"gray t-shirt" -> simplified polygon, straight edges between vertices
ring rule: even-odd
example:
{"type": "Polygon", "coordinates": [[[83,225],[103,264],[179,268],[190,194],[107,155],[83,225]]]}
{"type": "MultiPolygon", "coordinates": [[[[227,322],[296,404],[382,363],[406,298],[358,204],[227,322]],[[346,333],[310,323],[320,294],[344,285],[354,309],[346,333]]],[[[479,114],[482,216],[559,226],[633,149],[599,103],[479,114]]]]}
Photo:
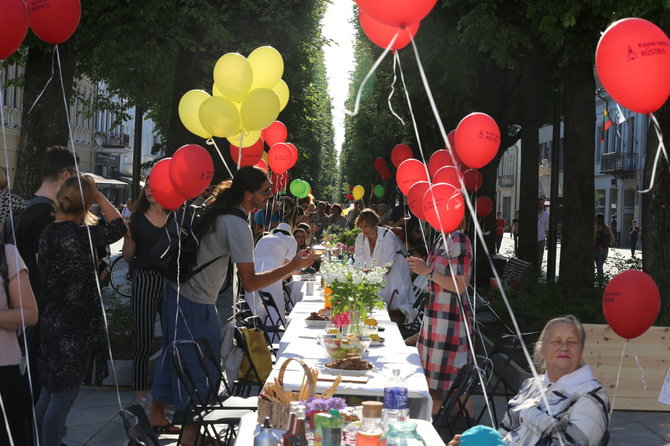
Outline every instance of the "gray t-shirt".
{"type": "MultiPolygon", "coordinates": [[[[249,223],[236,215],[226,214],[217,217],[214,231],[205,233],[197,254],[195,269],[215,258],[220,257],[194,276],[187,283],[182,283],[179,291],[181,295],[196,303],[211,304],[215,303],[226,278],[229,260],[235,263],[253,263],[253,253],[254,247],[252,233],[249,223]]],[[[176,283],[171,282],[172,286],[176,289],[176,283]]]]}

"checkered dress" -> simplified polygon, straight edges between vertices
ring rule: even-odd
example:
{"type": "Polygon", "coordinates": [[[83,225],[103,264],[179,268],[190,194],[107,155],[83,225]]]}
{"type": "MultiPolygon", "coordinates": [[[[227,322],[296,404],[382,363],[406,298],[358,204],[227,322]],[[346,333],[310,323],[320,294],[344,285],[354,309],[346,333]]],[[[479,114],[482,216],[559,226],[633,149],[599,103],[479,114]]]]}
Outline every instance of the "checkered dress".
{"type": "MultiPolygon", "coordinates": [[[[418,349],[430,388],[444,391],[448,390],[461,367],[468,362],[468,347],[467,336],[458,302],[458,296],[454,293],[444,290],[433,282],[431,286],[431,297],[426,309],[418,342],[418,349]]],[[[451,233],[447,238],[446,250],[441,238],[436,243],[428,257],[428,264],[434,267],[437,272],[444,275],[451,276],[450,267],[455,275],[471,276],[471,269],[472,247],[469,239],[465,234],[458,230],[451,233]]],[[[471,314],[467,298],[462,298],[462,304],[469,320],[471,314]]]]}

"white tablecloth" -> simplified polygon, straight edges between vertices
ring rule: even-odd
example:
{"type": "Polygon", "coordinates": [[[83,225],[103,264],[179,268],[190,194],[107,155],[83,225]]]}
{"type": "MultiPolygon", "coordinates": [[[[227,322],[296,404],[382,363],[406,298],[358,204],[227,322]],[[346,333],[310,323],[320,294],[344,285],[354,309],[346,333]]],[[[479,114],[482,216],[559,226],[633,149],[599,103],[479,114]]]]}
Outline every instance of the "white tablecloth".
{"type": "MultiPolygon", "coordinates": [[[[385,330],[378,334],[386,340],[382,346],[370,346],[364,358],[374,365],[374,369],[365,374],[371,378],[365,383],[341,383],[337,391],[337,395],[352,395],[382,398],[385,384],[395,368],[400,369],[400,374],[407,382],[411,417],[431,421],[432,401],[417,349],[406,346],[396,324],[391,322],[387,310],[376,310],[372,315],[385,330]]],[[[277,376],[279,367],[287,358],[294,357],[300,358],[309,366],[322,371],[326,363],[330,362],[317,339],[317,335],[324,332],[324,328],[307,328],[304,320],[312,312],[322,308],[323,302],[319,300],[303,300],[295,306],[288,319],[288,327],[279,344],[278,359],[268,380],[272,380],[277,376]]],[[[302,368],[297,363],[293,362],[288,365],[284,379],[284,385],[289,390],[296,390],[300,387],[304,373],[302,368]]],[[[331,382],[319,381],[316,386],[319,394],[331,386],[331,382]]]]}
{"type": "MultiPolygon", "coordinates": [[[[236,439],[235,446],[248,446],[253,444],[253,437],[260,429],[256,421],[257,419],[257,413],[251,413],[242,417],[239,427],[238,435],[236,439]]],[[[417,431],[427,444],[431,446],[444,446],[445,444],[429,421],[412,419],[412,421],[417,423],[417,431]]],[[[280,439],[283,434],[284,430],[274,430],[275,435],[280,439]]]]}

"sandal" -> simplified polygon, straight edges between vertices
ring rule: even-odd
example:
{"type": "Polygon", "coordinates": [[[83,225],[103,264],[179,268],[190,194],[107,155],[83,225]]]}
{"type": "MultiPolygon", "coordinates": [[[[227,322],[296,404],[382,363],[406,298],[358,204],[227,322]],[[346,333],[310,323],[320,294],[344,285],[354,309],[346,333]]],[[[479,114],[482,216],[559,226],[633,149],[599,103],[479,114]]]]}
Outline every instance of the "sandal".
{"type": "Polygon", "coordinates": [[[171,423],[167,423],[167,424],[155,426],[156,425],[152,425],[152,427],[158,435],[159,434],[177,434],[181,432],[181,428],[171,423]]]}

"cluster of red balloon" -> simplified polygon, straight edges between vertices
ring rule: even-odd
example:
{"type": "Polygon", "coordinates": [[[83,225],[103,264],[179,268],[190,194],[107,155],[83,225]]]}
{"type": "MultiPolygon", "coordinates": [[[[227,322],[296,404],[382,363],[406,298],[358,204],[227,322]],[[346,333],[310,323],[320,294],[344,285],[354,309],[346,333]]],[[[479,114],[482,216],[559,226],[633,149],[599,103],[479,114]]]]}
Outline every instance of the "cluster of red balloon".
{"type": "Polygon", "coordinates": [[[27,33],[28,26],[41,39],[48,43],[56,45],[64,42],[72,36],[78,26],[81,14],[80,0],[27,0],[0,0],[0,59],[5,59],[12,55],[22,44],[27,33]]]}
{"type": "Polygon", "coordinates": [[[287,84],[281,79],[284,69],[283,58],[277,50],[269,46],[263,46],[252,51],[247,58],[237,53],[228,53],[219,58],[213,70],[214,83],[211,95],[203,90],[190,90],[183,95],[179,103],[179,116],[184,126],[191,132],[203,138],[226,137],[230,143],[238,147],[249,147],[255,144],[261,136],[261,131],[273,123],[289,101],[289,90],[287,84]]]}
{"type": "MultiPolygon", "coordinates": [[[[392,151],[392,162],[397,163],[396,181],[400,190],[407,198],[410,209],[417,217],[429,222],[437,230],[449,232],[457,228],[463,217],[465,208],[462,192],[476,192],[481,187],[483,180],[482,175],[477,169],[484,166],[494,158],[500,143],[500,133],[497,125],[491,117],[482,113],[472,113],[464,118],[456,129],[449,133],[448,137],[451,149],[440,149],[433,153],[427,165],[412,157],[412,150],[407,145],[397,145],[392,151]]],[[[481,217],[488,215],[493,209],[492,200],[487,197],[479,197],[476,202],[477,214],[481,217]]]]}
{"type": "Polygon", "coordinates": [[[374,161],[374,167],[377,172],[382,180],[387,181],[391,176],[391,172],[387,165],[386,160],[382,157],[377,157],[374,161]]]}
{"type": "Polygon", "coordinates": [[[164,158],[154,165],[149,175],[148,186],[156,200],[165,208],[169,210],[177,209],[188,199],[194,198],[201,194],[211,182],[214,170],[213,161],[210,154],[203,147],[193,144],[188,144],[179,148],[171,158],[164,158]]]}
{"type": "Polygon", "coordinates": [[[670,93],[670,41],[665,33],[653,23],[640,18],[626,18],[611,24],[600,38],[595,54],[597,74],[602,84],[612,98],[625,107],[639,113],[651,113],[660,108],[666,101],[670,93]]]}
{"type": "Polygon", "coordinates": [[[359,20],[363,30],[372,42],[385,49],[396,38],[390,49],[394,51],[404,48],[416,34],[420,26],[420,21],[429,13],[436,3],[436,0],[387,0],[383,2],[376,0],[355,0],[359,8],[359,20]]]}

